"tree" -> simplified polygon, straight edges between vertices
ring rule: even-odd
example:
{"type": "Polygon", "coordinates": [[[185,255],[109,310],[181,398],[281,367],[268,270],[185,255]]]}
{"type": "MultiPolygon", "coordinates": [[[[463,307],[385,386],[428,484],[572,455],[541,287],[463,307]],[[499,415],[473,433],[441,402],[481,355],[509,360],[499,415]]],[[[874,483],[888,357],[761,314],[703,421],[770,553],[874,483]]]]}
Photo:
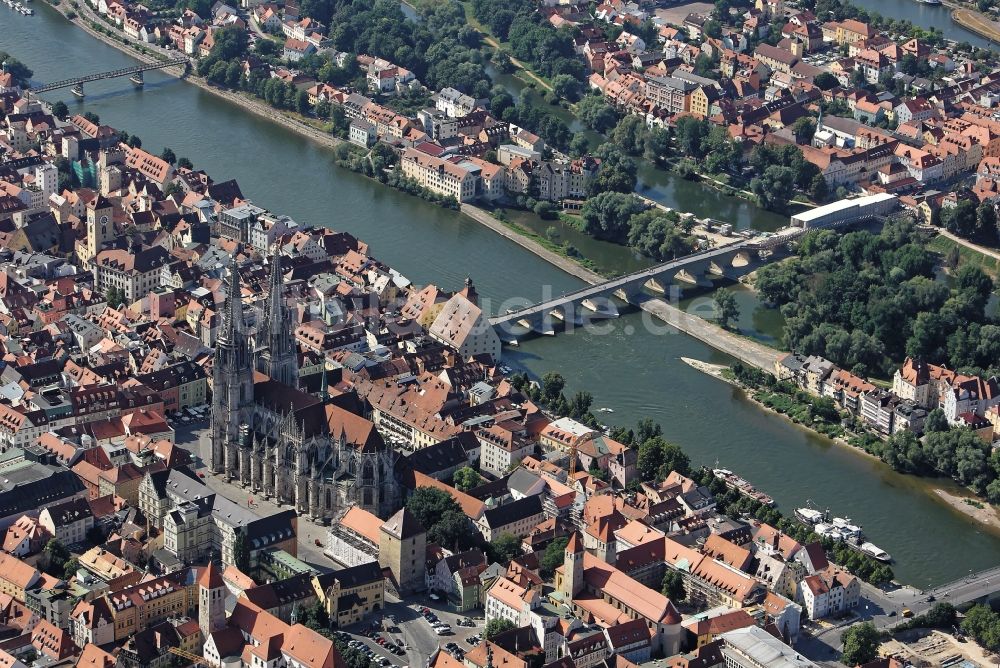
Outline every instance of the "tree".
{"type": "Polygon", "coordinates": [[[118,308],[125,300],[126,296],[123,289],[111,286],[107,289],[105,297],[106,297],[107,304],[113,308],[118,308]]]}
{"type": "Polygon", "coordinates": [[[856,666],[873,660],[878,657],[879,633],[872,622],[865,622],[853,626],[842,634],[843,649],[841,657],[841,662],[848,666],[856,666]]]}
{"type": "Polygon", "coordinates": [[[928,626],[935,628],[950,629],[955,625],[957,617],[957,612],[955,608],[951,603],[943,602],[937,602],[925,615],[925,620],[928,626]]]}
{"type": "Polygon", "coordinates": [[[556,372],[548,372],[541,378],[541,389],[543,401],[548,404],[554,403],[560,396],[565,386],[565,380],[562,375],[556,372]]]}
{"type": "Polygon", "coordinates": [[[588,196],[592,197],[598,194],[608,192],[617,192],[627,194],[633,193],[636,182],[637,168],[635,163],[623,150],[611,143],[605,143],[597,148],[594,154],[602,160],[597,175],[588,182],[588,196]]]}
{"type": "Polygon", "coordinates": [[[829,188],[826,179],[821,172],[812,177],[809,189],[810,198],[817,203],[823,203],[829,196],[829,188]]]}
{"type": "Polygon", "coordinates": [[[55,538],[51,538],[47,543],[44,549],[44,553],[47,564],[45,570],[46,573],[59,577],[63,576],[66,563],[70,560],[71,554],[61,541],[55,538]]]}
{"type": "Polygon", "coordinates": [[[545,578],[551,577],[557,567],[563,564],[565,560],[565,549],[568,542],[568,538],[562,537],[554,540],[547,546],[539,560],[540,575],[545,578]]]}
{"type": "Polygon", "coordinates": [[[579,119],[588,127],[598,132],[606,132],[613,128],[618,121],[619,115],[617,111],[605,101],[602,95],[587,95],[576,104],[576,113],[579,119]]]}
{"type": "Polygon", "coordinates": [[[189,169],[193,169],[193,164],[191,160],[186,157],[180,157],[177,162],[177,166],[180,168],[189,169]]]}
{"type": "Polygon", "coordinates": [[[704,157],[702,144],[709,132],[709,124],[692,116],[684,116],[676,121],[674,133],[679,148],[687,155],[694,158],[704,157]]]}
{"type": "Polygon", "coordinates": [[[250,550],[245,528],[240,527],[236,531],[234,536],[233,551],[233,562],[236,567],[242,571],[247,572],[250,567],[250,550]]]}
{"type": "Polygon", "coordinates": [[[806,144],[810,143],[816,130],[816,121],[808,116],[802,116],[795,121],[792,126],[793,133],[798,144],[806,144]]]}
{"type": "Polygon", "coordinates": [[[580,221],[583,231],[599,239],[621,242],[625,240],[629,232],[629,223],[632,217],[645,209],[646,205],[634,195],[617,192],[603,192],[587,199],[581,210],[580,221]]]}
{"type": "Polygon", "coordinates": [[[824,71],[817,75],[814,79],[814,84],[822,90],[828,90],[839,85],[838,81],[832,73],[824,71]]]}
{"type": "Polygon", "coordinates": [[[52,114],[60,120],[65,120],[68,116],[69,113],[67,105],[61,100],[56,102],[52,106],[52,114]]]}
{"type": "Polygon", "coordinates": [[[644,154],[645,142],[649,132],[644,120],[636,115],[630,114],[620,120],[610,135],[611,141],[629,155],[638,156],[644,154]]]}
{"type": "Polygon", "coordinates": [[[417,487],[406,502],[406,507],[420,523],[427,530],[448,512],[461,512],[461,508],[451,495],[440,489],[429,487],[417,487]]]}
{"type": "Polygon", "coordinates": [[[304,609],[300,621],[303,625],[312,630],[318,632],[329,629],[330,620],[329,615],[323,604],[318,599],[308,607],[304,609]]]}
{"type": "Polygon", "coordinates": [[[964,237],[970,237],[975,233],[977,221],[977,208],[975,202],[969,199],[963,200],[953,207],[943,208],[940,215],[942,224],[946,229],[954,234],[964,237]]]}
{"type": "Polygon", "coordinates": [[[427,529],[427,540],[450,550],[456,550],[461,545],[468,545],[475,532],[468,516],[461,510],[449,510],[434,521],[427,529]]]}
{"type": "Polygon", "coordinates": [[[64,565],[62,575],[63,579],[68,580],[77,574],[76,573],[80,566],[78,558],[73,557],[67,560],[64,565]]]}
{"type": "Polygon", "coordinates": [[[571,101],[575,101],[579,99],[581,87],[580,81],[571,75],[565,74],[561,74],[553,77],[552,82],[553,92],[559,97],[571,101]]]}
{"type": "Polygon", "coordinates": [[[482,483],[483,479],[477,471],[470,467],[466,466],[459,469],[453,474],[453,481],[456,488],[461,491],[465,492],[478,486],[482,483]]]}
{"type": "Polygon", "coordinates": [[[721,288],[716,291],[713,299],[714,305],[718,314],[718,324],[725,329],[729,329],[731,323],[739,319],[740,311],[735,295],[732,291],[726,288],[721,288]]]}
{"type": "Polygon", "coordinates": [[[637,468],[642,480],[658,482],[664,480],[673,470],[685,476],[690,472],[690,460],[680,447],[667,441],[660,436],[653,436],[641,443],[638,453],[637,468]]]}
{"type": "Polygon", "coordinates": [[[585,134],[581,132],[574,135],[573,139],[571,140],[569,149],[571,154],[577,157],[585,155],[590,150],[589,141],[585,134]]]}
{"type": "Polygon", "coordinates": [[[670,599],[675,604],[682,601],[686,598],[686,593],[684,587],[683,577],[679,571],[668,568],[663,578],[661,589],[663,595],[670,599]]]}
{"type": "Polygon", "coordinates": [[[794,192],[795,173],[791,168],[782,166],[773,165],[766,168],[761,176],[753,178],[750,185],[750,190],[757,198],[760,205],[764,208],[776,211],[784,211],[794,192]]]}
{"type": "Polygon", "coordinates": [[[309,100],[308,94],[305,90],[301,90],[296,94],[295,103],[295,107],[297,112],[302,115],[308,115],[312,109],[309,100]]]}
{"type": "Polygon", "coordinates": [[[166,146],[159,157],[172,165],[177,162],[177,158],[173,150],[166,146]]]}
{"type": "Polygon", "coordinates": [[[944,412],[941,408],[936,408],[929,412],[925,420],[924,429],[925,433],[947,432],[950,427],[944,412]]]}
{"type": "Polygon", "coordinates": [[[17,59],[12,57],[5,52],[0,51],[0,62],[7,73],[11,74],[16,84],[21,87],[27,87],[30,79],[33,75],[33,71],[17,59]]]}
{"type": "Polygon", "coordinates": [[[485,639],[489,640],[500,634],[513,629],[516,628],[515,624],[511,621],[505,618],[495,618],[487,622],[483,635],[485,639]]]}
{"type": "Polygon", "coordinates": [[[513,559],[522,554],[521,541],[517,537],[510,533],[504,532],[494,540],[488,546],[491,556],[491,560],[502,565],[509,564],[513,559]]]}

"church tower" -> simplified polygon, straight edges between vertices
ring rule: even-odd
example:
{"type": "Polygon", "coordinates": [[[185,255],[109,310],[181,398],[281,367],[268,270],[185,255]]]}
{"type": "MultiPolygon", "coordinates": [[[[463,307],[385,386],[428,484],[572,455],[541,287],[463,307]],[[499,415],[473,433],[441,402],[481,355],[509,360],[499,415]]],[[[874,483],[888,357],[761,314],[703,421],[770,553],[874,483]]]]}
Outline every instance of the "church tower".
{"type": "Polygon", "coordinates": [[[111,204],[104,196],[98,196],[86,203],[86,238],[85,257],[80,259],[88,266],[105,243],[115,238],[115,232],[113,218],[113,209],[111,204]]]}
{"type": "Polygon", "coordinates": [[[583,542],[578,532],[573,532],[565,548],[563,569],[560,590],[569,600],[579,594],[582,590],[584,582],[583,564],[584,556],[583,542]]]}
{"type": "Polygon", "coordinates": [[[258,351],[256,369],[283,385],[296,387],[298,383],[298,363],[297,346],[294,339],[292,314],[284,298],[281,254],[276,249],[271,258],[269,289],[266,310],[256,336],[258,351]]]}
{"type": "Polygon", "coordinates": [[[217,337],[213,369],[212,454],[211,467],[213,472],[224,473],[229,477],[237,475],[241,425],[249,425],[253,407],[253,372],[249,337],[244,317],[239,272],[234,262],[230,269],[221,333],[217,337]]]}
{"type": "Polygon", "coordinates": [[[221,574],[211,561],[198,578],[199,605],[198,609],[199,625],[204,641],[212,633],[225,627],[226,623],[225,603],[226,593],[226,587],[221,574]]]}

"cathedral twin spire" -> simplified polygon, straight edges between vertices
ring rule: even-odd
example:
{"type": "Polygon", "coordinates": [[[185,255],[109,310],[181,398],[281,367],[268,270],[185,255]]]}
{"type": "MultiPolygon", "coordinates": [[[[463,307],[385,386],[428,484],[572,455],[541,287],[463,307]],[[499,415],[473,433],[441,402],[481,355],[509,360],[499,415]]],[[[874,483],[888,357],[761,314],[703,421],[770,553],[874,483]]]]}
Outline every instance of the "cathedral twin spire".
{"type": "Polygon", "coordinates": [[[269,286],[266,309],[263,315],[263,320],[258,330],[257,342],[258,346],[257,369],[277,382],[294,387],[298,386],[298,362],[297,347],[294,339],[292,314],[284,298],[282,261],[280,253],[276,247],[270,258],[269,286]]]}

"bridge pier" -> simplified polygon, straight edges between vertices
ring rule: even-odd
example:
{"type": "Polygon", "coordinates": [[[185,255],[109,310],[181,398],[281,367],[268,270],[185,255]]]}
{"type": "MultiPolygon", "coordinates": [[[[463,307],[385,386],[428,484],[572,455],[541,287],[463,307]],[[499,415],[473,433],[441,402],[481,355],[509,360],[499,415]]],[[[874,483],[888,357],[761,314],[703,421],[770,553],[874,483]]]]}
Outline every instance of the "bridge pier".
{"type": "Polygon", "coordinates": [[[82,100],[85,96],[82,82],[75,84],[71,89],[71,93],[82,100]]]}
{"type": "Polygon", "coordinates": [[[686,267],[677,272],[674,277],[676,281],[683,281],[687,283],[701,287],[712,287],[712,281],[706,277],[708,267],[693,266],[691,267],[686,267]]]}
{"type": "Polygon", "coordinates": [[[656,278],[651,278],[645,283],[645,287],[649,288],[650,290],[660,294],[666,294],[667,290],[665,283],[656,278]]]}
{"type": "Polygon", "coordinates": [[[596,296],[582,300],[581,305],[593,313],[591,317],[595,316],[605,318],[618,318],[619,314],[617,307],[609,297],[596,296]]]}
{"type": "Polygon", "coordinates": [[[130,77],[130,81],[137,87],[144,87],[144,76],[142,71],[139,71],[130,77]]]}

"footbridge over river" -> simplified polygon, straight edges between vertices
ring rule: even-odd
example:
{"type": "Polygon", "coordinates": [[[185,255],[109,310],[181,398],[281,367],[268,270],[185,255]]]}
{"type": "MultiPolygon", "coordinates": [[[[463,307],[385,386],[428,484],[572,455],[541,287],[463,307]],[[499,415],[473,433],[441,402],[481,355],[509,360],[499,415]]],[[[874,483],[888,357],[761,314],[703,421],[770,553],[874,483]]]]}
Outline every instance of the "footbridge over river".
{"type": "Polygon", "coordinates": [[[645,289],[660,293],[666,293],[670,285],[680,282],[698,285],[711,285],[710,276],[738,279],[774,259],[784,256],[789,243],[806,232],[800,228],[786,228],[771,236],[737,241],[702,251],[552,298],[536,304],[512,310],[491,319],[491,323],[505,340],[516,339],[518,328],[522,333],[531,330],[545,334],[555,334],[555,320],[568,326],[581,326],[591,321],[617,317],[618,312],[612,297],[634,304],[642,303],[645,289]]]}

